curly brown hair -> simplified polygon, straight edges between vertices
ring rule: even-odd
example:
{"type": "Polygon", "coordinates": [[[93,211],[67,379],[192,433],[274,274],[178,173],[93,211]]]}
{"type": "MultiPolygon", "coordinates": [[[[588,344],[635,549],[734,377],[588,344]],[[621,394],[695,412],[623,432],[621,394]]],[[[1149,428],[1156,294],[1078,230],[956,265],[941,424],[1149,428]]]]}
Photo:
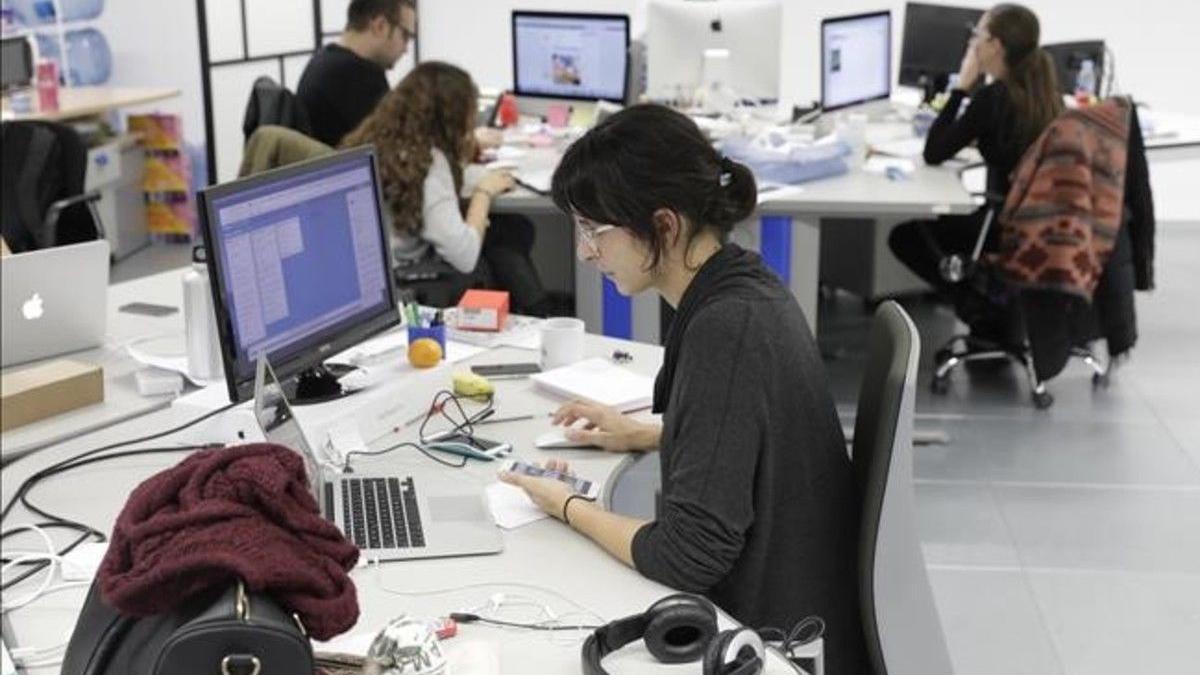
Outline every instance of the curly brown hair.
{"type": "Polygon", "coordinates": [[[468,74],[460,68],[441,62],[424,62],[415,67],[399,84],[384,97],[368,117],[355,129],[344,137],[340,144],[344,149],[373,143],[377,153],[384,198],[393,218],[393,225],[397,232],[417,236],[422,230],[423,185],[432,161],[432,148],[438,148],[450,162],[456,193],[462,189],[462,166],[471,159],[475,152],[473,133],[479,91],[468,74]]]}

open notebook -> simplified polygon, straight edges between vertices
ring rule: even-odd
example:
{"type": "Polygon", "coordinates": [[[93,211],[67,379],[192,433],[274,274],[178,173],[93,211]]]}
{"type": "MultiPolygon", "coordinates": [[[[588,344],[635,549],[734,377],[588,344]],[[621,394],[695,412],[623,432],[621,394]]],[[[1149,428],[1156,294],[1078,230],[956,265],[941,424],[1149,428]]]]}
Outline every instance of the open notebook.
{"type": "Polygon", "coordinates": [[[573,399],[578,399],[613,407],[624,412],[647,408],[652,403],[654,380],[604,358],[594,358],[534,375],[530,378],[540,387],[554,394],[573,399]]]}

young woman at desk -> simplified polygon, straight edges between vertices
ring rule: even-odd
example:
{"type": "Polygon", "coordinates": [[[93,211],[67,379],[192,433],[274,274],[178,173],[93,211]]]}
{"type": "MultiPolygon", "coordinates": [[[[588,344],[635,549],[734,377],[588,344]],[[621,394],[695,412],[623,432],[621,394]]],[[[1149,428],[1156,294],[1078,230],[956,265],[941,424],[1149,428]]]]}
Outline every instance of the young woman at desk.
{"type": "MultiPolygon", "coordinates": [[[[507,473],[501,479],[522,487],[538,505],[649,578],[682,590],[704,594],[746,626],[789,628],[810,613],[822,616],[827,624],[826,655],[829,672],[860,674],[867,670],[856,583],[859,499],[841,428],[813,336],[795,298],[758,256],[725,241],[735,224],[752,214],[758,193],[748,168],[719,155],[691,119],[663,107],[640,105],[611,116],[570,147],[553,177],[553,199],[576,222],[578,254],[596,265],[625,296],[653,289],[677,310],[654,391],[654,410],[663,413],[662,426],[637,423],[608,408],[570,403],[556,413],[555,422],[568,425],[584,419],[590,428],[568,430],[569,438],[594,442],[610,451],[661,450],[663,500],[656,520],[647,522],[608,512],[597,504],[571,498],[561,482],[507,473]]],[[[569,470],[563,462],[552,462],[553,469],[569,470]]]]}
{"type": "MultiPolygon", "coordinates": [[[[1039,46],[1039,21],[1034,13],[1021,5],[999,4],[987,11],[978,21],[961,65],[957,85],[929,131],[924,152],[925,162],[936,165],[948,160],[970,143],[976,143],[987,165],[987,192],[1002,201],[1010,188],[1009,176],[1026,149],[1063,109],[1051,58],[1039,46]],[[970,103],[960,117],[959,112],[964,99],[985,73],[993,80],[970,96],[970,103]]],[[[894,228],[888,242],[896,256],[931,286],[951,296],[964,319],[978,313],[963,305],[973,300],[970,290],[946,281],[938,271],[941,257],[952,254],[970,256],[984,221],[986,206],[972,214],[960,216],[943,216],[931,221],[910,221],[894,228]]],[[[973,335],[1006,342],[1005,322],[984,315],[971,326],[973,335]]],[[[999,228],[993,228],[989,236],[989,243],[999,228]]]]}
{"type": "Polygon", "coordinates": [[[442,62],[425,62],[415,67],[341,143],[344,148],[373,143],[377,151],[384,201],[392,222],[392,246],[402,284],[412,287],[421,303],[444,307],[457,302],[463,290],[473,286],[496,287],[510,292],[514,311],[545,316],[547,296],[530,258],[534,235],[532,223],[520,216],[488,216],[493,198],[513,188],[514,180],[510,174],[469,165],[476,153],[475,129],[478,89],[465,71],[442,62]],[[462,194],[469,195],[464,208],[459,199],[462,194]]]}

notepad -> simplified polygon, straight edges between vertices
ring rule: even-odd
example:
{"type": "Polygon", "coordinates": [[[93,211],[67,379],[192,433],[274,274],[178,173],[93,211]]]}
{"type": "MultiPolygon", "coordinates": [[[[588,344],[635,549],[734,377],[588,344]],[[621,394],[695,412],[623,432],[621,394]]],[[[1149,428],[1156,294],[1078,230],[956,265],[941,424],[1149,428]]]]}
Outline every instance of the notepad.
{"type": "Polygon", "coordinates": [[[530,377],[539,387],[556,395],[613,407],[624,412],[649,407],[653,397],[654,380],[604,358],[593,358],[570,365],[536,374],[530,377]]]}

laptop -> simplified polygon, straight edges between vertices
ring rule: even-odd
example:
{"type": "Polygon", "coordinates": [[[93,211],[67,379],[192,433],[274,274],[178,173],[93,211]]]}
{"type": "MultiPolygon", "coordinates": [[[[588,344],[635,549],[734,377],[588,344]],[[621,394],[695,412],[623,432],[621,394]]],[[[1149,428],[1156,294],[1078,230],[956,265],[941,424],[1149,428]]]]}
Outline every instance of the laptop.
{"type": "Polygon", "coordinates": [[[290,448],[303,458],[311,489],[324,517],[332,522],[371,559],[382,561],[491,554],[503,550],[502,538],[488,509],[482,489],[438,483],[425,484],[412,476],[364,471],[338,473],[327,468],[317,457],[307,440],[271,367],[265,358],[259,357],[257,364],[254,411],[259,425],[268,441],[290,448]]]}
{"type": "Polygon", "coordinates": [[[110,248],[106,240],[88,242],[10,255],[0,258],[0,366],[4,367],[103,345],[106,327],[110,248]]]}

